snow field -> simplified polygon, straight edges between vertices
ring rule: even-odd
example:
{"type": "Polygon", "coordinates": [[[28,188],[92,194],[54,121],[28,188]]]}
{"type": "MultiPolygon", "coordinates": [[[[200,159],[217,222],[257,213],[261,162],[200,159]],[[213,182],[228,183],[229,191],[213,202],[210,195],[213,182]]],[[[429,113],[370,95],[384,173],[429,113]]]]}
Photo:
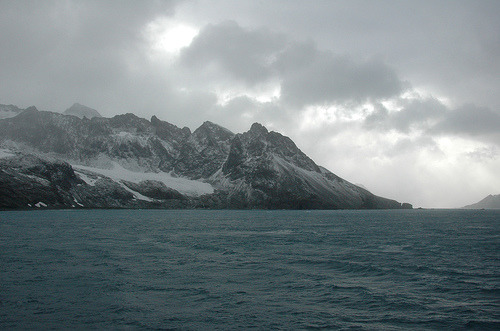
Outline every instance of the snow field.
{"type": "Polygon", "coordinates": [[[210,184],[185,178],[172,177],[169,173],[161,172],[157,173],[147,172],[135,172],[124,168],[117,163],[113,161],[113,169],[103,169],[78,165],[72,165],[82,179],[90,185],[95,185],[96,180],[92,179],[78,171],[79,169],[91,172],[108,177],[124,186],[124,188],[131,192],[139,199],[152,201],[151,199],[131,190],[120,182],[125,181],[136,183],[139,183],[146,180],[152,180],[162,182],[168,187],[178,191],[182,194],[189,196],[199,196],[205,194],[210,194],[214,192],[213,188],[210,184]]]}

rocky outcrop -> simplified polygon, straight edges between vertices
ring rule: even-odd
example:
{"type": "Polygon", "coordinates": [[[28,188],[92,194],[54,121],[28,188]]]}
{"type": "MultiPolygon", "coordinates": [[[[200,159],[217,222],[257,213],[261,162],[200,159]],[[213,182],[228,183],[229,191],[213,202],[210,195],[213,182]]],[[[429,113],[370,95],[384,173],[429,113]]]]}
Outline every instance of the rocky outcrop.
{"type": "Polygon", "coordinates": [[[51,160],[31,155],[19,155],[0,159],[0,209],[75,208],[195,208],[197,204],[197,199],[190,200],[185,196],[161,183],[150,181],[146,181],[138,183],[122,182],[103,176],[96,176],[87,171],[85,178],[92,175],[96,180],[89,184],[81,178],[82,173],[76,173],[70,164],[56,160],[51,160]],[[141,194],[150,198],[142,199],[136,197],[141,194]]]}
{"type": "Polygon", "coordinates": [[[0,208],[4,209],[11,208],[44,207],[49,206],[56,207],[66,207],[75,203],[69,193],[70,189],[84,183],[74,172],[72,168],[69,164],[58,161],[51,161],[28,155],[22,155],[17,157],[12,157],[5,159],[0,159],[0,208]]]}

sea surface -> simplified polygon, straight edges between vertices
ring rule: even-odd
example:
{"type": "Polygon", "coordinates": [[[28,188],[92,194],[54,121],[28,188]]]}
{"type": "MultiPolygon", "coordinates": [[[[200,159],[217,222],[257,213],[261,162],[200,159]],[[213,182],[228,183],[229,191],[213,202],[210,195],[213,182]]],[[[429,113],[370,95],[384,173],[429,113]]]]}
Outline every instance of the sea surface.
{"type": "Polygon", "coordinates": [[[284,330],[313,329],[395,330],[421,329],[500,329],[500,211],[468,210],[291,211],[110,210],[30,211],[0,212],[0,329],[168,329],[197,330],[280,329],[284,330]]]}

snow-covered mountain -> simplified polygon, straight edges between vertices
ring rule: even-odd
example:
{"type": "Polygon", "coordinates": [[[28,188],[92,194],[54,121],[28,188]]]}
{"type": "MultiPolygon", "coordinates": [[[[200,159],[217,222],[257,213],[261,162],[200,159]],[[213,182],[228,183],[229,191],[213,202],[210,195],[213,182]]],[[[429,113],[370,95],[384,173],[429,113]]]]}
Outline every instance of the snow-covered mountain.
{"type": "Polygon", "coordinates": [[[236,134],[208,120],[193,132],[188,127],[181,128],[152,116],[151,121],[132,114],[117,115],[111,118],[95,117],[79,117],[43,111],[30,107],[16,116],[0,120],[0,208],[74,207],[99,208],[278,208],[300,209],[409,208],[412,206],[376,196],[365,189],[348,182],[319,166],[299,149],[291,139],[255,123],[247,132],[236,134]]]}
{"type": "Polygon", "coordinates": [[[496,195],[489,195],[480,201],[476,203],[469,205],[463,207],[463,208],[468,209],[500,209],[500,194],[496,195]]]}

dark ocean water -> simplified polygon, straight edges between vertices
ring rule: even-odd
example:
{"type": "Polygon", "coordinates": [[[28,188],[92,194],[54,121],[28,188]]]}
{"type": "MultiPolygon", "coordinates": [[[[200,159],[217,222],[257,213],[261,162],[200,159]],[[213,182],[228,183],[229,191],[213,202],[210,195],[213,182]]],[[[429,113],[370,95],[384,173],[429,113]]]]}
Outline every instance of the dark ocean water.
{"type": "Polygon", "coordinates": [[[235,211],[77,210],[56,211],[0,212],[0,329],[175,329],[198,330],[223,329],[373,329],[390,330],[423,329],[500,329],[500,211],[440,210],[366,211],[235,211]]]}

